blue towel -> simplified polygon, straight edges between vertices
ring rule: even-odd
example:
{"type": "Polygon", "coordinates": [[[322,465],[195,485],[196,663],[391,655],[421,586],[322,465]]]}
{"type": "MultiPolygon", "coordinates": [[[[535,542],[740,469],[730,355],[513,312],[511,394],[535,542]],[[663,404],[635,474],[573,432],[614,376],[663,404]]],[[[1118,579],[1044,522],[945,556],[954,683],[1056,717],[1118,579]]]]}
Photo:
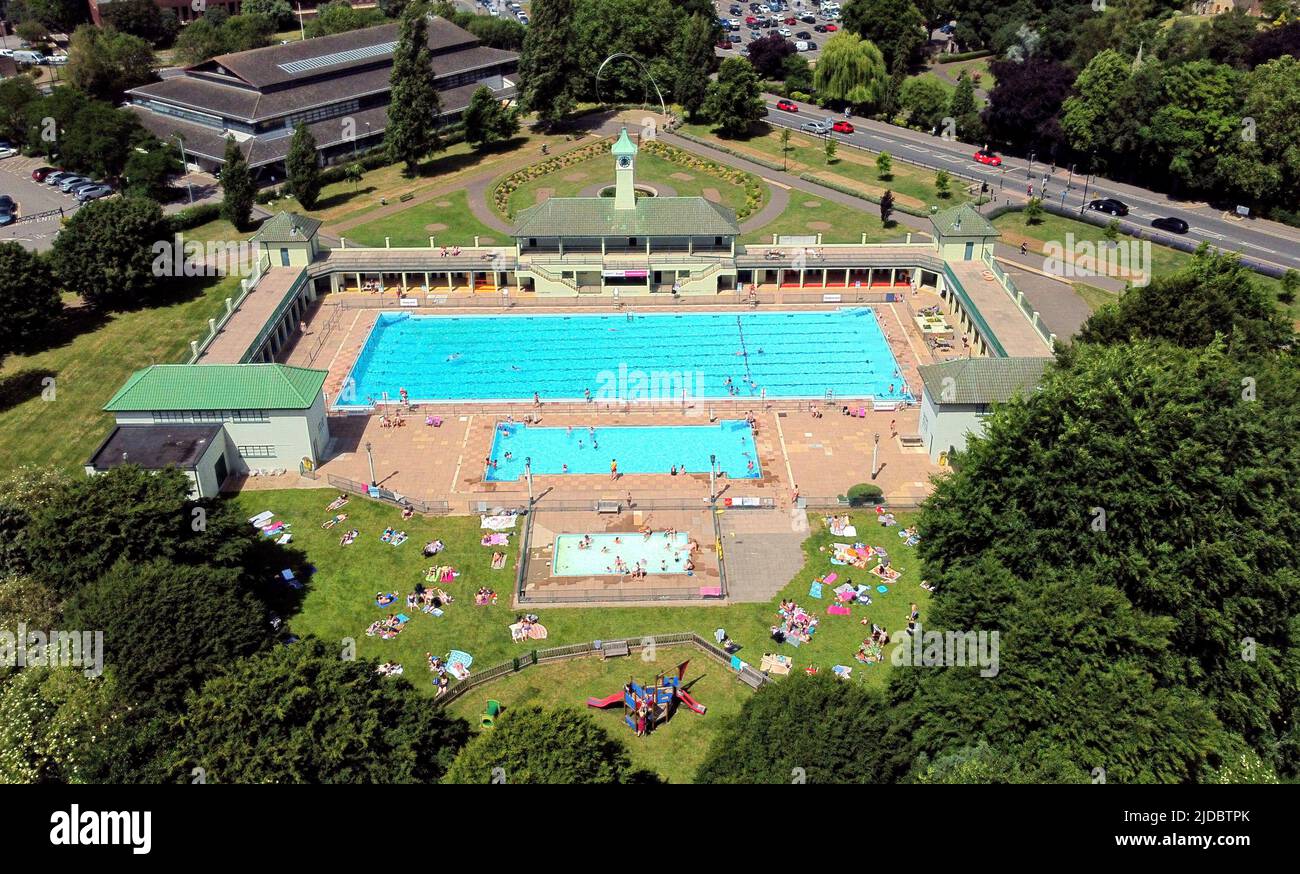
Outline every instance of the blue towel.
{"type": "Polygon", "coordinates": [[[823,583],[814,581],[810,584],[809,596],[813,598],[820,599],[823,597],[823,583]]]}
{"type": "Polygon", "coordinates": [[[876,588],[877,592],[883,594],[887,593],[889,590],[887,586],[883,585],[878,585],[876,588]]]}
{"type": "Polygon", "coordinates": [[[397,621],[403,624],[410,621],[408,616],[404,614],[400,613],[396,617],[397,621]]]}
{"type": "Polygon", "coordinates": [[[785,642],[795,647],[799,647],[801,643],[797,637],[791,636],[786,636],[785,642]]]}
{"type": "Polygon", "coordinates": [[[733,655],[731,658],[731,668],[736,671],[739,672],[742,668],[744,664],[739,657],[733,655]]]}

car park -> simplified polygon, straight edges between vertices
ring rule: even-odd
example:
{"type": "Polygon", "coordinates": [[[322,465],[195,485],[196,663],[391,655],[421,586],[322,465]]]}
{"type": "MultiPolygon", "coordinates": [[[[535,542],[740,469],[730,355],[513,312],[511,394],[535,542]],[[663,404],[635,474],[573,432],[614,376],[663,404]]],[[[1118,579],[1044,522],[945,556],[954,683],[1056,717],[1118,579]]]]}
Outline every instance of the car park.
{"type": "Polygon", "coordinates": [[[835,132],[850,134],[854,133],[854,126],[849,122],[845,120],[838,120],[833,123],[832,128],[835,132]]]}
{"type": "Polygon", "coordinates": [[[1092,210],[1106,213],[1113,216],[1127,216],[1129,212],[1128,206],[1119,200],[1112,198],[1100,198],[1092,201],[1088,203],[1088,208],[1092,210]]]}
{"type": "Polygon", "coordinates": [[[799,111],[798,106],[790,100],[783,99],[778,101],[776,105],[778,110],[795,113],[799,111]]]}
{"type": "Polygon", "coordinates": [[[976,162],[984,165],[996,167],[1002,165],[1002,160],[999,156],[992,152],[987,150],[981,149],[975,153],[973,157],[976,162]]]}
{"type": "Polygon", "coordinates": [[[800,126],[800,130],[820,135],[826,135],[831,131],[832,127],[831,122],[824,120],[813,120],[804,123],[800,126]]]}
{"type": "Polygon", "coordinates": [[[1162,217],[1152,220],[1151,225],[1152,227],[1177,234],[1184,234],[1188,232],[1189,226],[1187,222],[1181,219],[1174,217],[1162,217]]]}

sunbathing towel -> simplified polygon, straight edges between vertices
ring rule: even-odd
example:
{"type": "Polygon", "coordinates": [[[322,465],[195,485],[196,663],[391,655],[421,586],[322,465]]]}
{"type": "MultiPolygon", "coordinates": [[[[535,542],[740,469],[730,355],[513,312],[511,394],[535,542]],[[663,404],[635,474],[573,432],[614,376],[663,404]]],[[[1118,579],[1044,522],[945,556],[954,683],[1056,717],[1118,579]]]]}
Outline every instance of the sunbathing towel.
{"type": "Polygon", "coordinates": [[[347,504],[350,499],[346,496],[340,496],[334,500],[326,507],[327,511],[333,511],[338,509],[347,504]]]}
{"type": "Polygon", "coordinates": [[[533,640],[543,640],[548,638],[548,631],[542,624],[534,623],[529,630],[529,637],[533,640]]]}
{"type": "Polygon", "coordinates": [[[823,578],[822,582],[829,585],[835,583],[838,578],[838,574],[834,572],[828,574],[823,578]]]}
{"type": "Polygon", "coordinates": [[[390,541],[391,545],[398,546],[402,544],[408,540],[408,535],[404,534],[399,534],[390,541]]]}
{"type": "Polygon", "coordinates": [[[381,607],[381,608],[390,606],[398,600],[398,597],[396,593],[386,593],[385,598],[376,598],[375,600],[376,606],[381,607]]]}
{"type": "Polygon", "coordinates": [[[842,526],[832,526],[831,529],[832,533],[838,536],[856,536],[857,532],[855,526],[849,525],[844,525],[842,526]]]}
{"type": "Polygon", "coordinates": [[[507,557],[504,553],[495,555],[491,563],[491,569],[497,570],[504,569],[507,561],[507,557]]]}
{"type": "Polygon", "coordinates": [[[284,533],[275,541],[279,545],[286,545],[290,543],[292,539],[292,534],[284,533]]]}
{"type": "Polygon", "coordinates": [[[828,615],[851,615],[851,610],[846,606],[835,604],[828,606],[827,611],[828,615]]]}
{"type": "Polygon", "coordinates": [[[483,536],[480,542],[482,546],[487,546],[508,545],[509,533],[494,532],[483,536]]]}
{"type": "Polygon", "coordinates": [[[398,613],[395,618],[399,624],[404,624],[410,621],[409,617],[404,614],[398,613]]]}
{"type": "Polygon", "coordinates": [[[823,596],[823,584],[819,582],[814,582],[810,584],[809,596],[814,598],[821,599],[823,596]]]}
{"type": "Polygon", "coordinates": [[[832,558],[830,561],[831,564],[837,566],[847,566],[849,563],[846,561],[840,560],[836,558],[832,558]]]}
{"type": "Polygon", "coordinates": [[[738,672],[742,670],[746,665],[739,657],[732,655],[730,665],[732,669],[738,672]]]}
{"type": "Polygon", "coordinates": [[[842,679],[847,679],[851,676],[852,668],[848,666],[838,665],[833,667],[833,671],[836,676],[842,679]]]}
{"type": "Polygon", "coordinates": [[[268,510],[249,518],[248,521],[253,527],[260,527],[273,518],[274,514],[268,510]]]}
{"type": "Polygon", "coordinates": [[[876,588],[877,592],[881,594],[886,594],[889,590],[887,586],[883,585],[878,585],[876,588]]]}
{"type": "Polygon", "coordinates": [[[514,528],[518,518],[516,514],[506,514],[502,515],[481,515],[481,528],[497,531],[501,531],[514,528]]]}

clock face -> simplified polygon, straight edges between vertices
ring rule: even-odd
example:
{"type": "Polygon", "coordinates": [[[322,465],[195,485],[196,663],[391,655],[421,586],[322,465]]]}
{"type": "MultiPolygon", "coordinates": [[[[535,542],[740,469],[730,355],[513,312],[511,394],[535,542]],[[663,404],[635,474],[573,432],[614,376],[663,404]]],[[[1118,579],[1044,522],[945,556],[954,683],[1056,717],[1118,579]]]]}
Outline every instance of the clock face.
{"type": "Polygon", "coordinates": [[[625,169],[630,167],[632,163],[632,159],[627,156],[623,156],[618,159],[618,164],[619,168],[625,169]]]}

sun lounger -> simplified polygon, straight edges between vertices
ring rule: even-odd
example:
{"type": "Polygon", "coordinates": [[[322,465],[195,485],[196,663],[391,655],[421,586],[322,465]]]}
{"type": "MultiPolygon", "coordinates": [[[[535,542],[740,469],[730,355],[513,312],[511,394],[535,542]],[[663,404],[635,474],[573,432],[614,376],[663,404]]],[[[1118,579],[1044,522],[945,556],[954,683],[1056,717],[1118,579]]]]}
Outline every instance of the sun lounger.
{"type": "Polygon", "coordinates": [[[259,528],[273,518],[274,514],[268,510],[249,518],[248,521],[254,528],[259,528]]]}

